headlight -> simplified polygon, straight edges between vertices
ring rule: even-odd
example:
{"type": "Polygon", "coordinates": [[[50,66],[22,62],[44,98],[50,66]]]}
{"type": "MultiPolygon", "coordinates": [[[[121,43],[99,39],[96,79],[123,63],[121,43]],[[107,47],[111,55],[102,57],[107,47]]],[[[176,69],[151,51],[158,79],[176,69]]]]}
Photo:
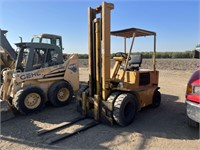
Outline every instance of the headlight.
{"type": "Polygon", "coordinates": [[[193,93],[196,94],[200,95],[200,86],[193,86],[193,93]]]}

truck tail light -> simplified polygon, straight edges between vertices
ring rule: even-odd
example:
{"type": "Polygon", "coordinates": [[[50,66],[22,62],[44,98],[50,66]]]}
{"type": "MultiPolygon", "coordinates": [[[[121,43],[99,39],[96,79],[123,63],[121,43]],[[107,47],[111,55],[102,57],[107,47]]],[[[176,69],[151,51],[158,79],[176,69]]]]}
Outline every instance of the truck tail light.
{"type": "Polygon", "coordinates": [[[200,86],[194,86],[193,89],[193,93],[199,95],[200,95],[200,86]]]}
{"type": "Polygon", "coordinates": [[[186,94],[191,94],[192,92],[192,85],[188,84],[187,87],[186,94]]]}

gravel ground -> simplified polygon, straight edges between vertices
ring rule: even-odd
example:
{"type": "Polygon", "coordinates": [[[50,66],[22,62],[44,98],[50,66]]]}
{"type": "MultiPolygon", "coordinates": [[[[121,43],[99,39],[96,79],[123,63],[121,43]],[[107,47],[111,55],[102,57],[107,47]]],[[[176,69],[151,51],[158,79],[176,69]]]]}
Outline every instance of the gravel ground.
{"type": "MultiPolygon", "coordinates": [[[[80,114],[76,111],[75,102],[73,102],[65,107],[55,108],[49,105],[40,113],[27,116],[17,115],[14,119],[1,123],[1,135],[0,148],[1,150],[14,149],[57,149],[131,149],[186,149],[184,150],[193,149],[199,149],[199,129],[190,128],[186,123],[185,112],[185,91],[187,82],[192,73],[196,68],[199,62],[190,60],[158,60],[158,62],[162,62],[165,66],[160,68],[160,76],[159,83],[161,88],[162,98],[162,103],[160,107],[156,109],[146,108],[141,110],[137,115],[133,123],[128,126],[123,128],[116,125],[112,126],[113,127],[103,124],[99,125],[86,131],[52,145],[47,144],[46,142],[49,137],[55,137],[64,133],[73,131],[82,126],[87,122],[92,121],[88,119],[82,122],[77,123],[73,128],[65,129],[43,136],[37,136],[37,130],[46,129],[68,122],[80,114]],[[171,63],[176,66],[181,69],[176,69],[171,66],[167,65],[167,63],[171,63]],[[185,68],[185,64],[187,64],[188,69],[185,68]],[[175,65],[179,63],[183,65],[175,65]],[[171,70],[170,70],[171,67],[175,69],[171,70]]],[[[88,68],[80,68],[80,79],[85,81],[88,80],[88,68]]],[[[81,61],[81,67],[86,67],[85,61],[81,61]]]]}

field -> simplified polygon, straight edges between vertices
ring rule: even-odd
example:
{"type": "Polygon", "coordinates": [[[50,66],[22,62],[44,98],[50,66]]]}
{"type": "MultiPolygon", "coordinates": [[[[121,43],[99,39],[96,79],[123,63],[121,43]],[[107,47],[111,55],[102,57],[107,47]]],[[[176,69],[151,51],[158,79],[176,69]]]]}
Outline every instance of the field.
{"type": "MultiPolygon", "coordinates": [[[[37,131],[41,129],[46,129],[68,121],[75,117],[79,116],[79,113],[76,111],[75,102],[59,109],[48,105],[41,113],[25,116],[17,115],[17,117],[11,120],[1,123],[1,137],[0,148],[1,150],[14,149],[44,149],[42,148],[51,149],[131,149],[186,149],[184,150],[193,149],[199,149],[199,129],[190,128],[186,123],[185,112],[185,91],[187,82],[193,71],[197,69],[199,64],[199,60],[185,59],[186,60],[180,59],[161,59],[157,61],[157,67],[160,72],[159,84],[160,84],[162,96],[162,103],[160,107],[156,109],[146,108],[141,110],[137,115],[133,123],[128,126],[123,128],[116,125],[112,126],[101,124],[84,132],[78,134],[74,136],[51,145],[45,143],[47,136],[41,137],[37,136],[37,131]]],[[[80,60],[80,79],[85,81],[88,80],[87,60],[80,60]]],[[[64,129],[56,134],[47,135],[52,137],[67,132],[71,132],[86,122],[82,122],[75,127],[68,130],[64,129]]],[[[151,60],[144,60],[143,63],[142,68],[149,68],[151,65],[151,60]]]]}
{"type": "MultiPolygon", "coordinates": [[[[157,64],[157,69],[162,70],[178,70],[189,71],[193,71],[197,69],[199,66],[200,68],[200,60],[196,59],[158,59],[156,60],[157,64]]],[[[152,59],[143,59],[142,66],[142,68],[151,69],[152,69],[152,59]]],[[[80,60],[79,65],[80,63],[80,68],[84,68],[88,66],[88,60],[86,59],[80,59],[79,62],[80,60]]],[[[114,62],[112,59],[111,61],[112,67],[114,62]]]]}

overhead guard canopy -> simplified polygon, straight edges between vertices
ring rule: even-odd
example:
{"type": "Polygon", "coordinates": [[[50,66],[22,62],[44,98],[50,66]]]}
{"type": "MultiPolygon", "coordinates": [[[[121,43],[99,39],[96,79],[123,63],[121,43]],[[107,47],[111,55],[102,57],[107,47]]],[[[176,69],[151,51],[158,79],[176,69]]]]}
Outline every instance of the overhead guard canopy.
{"type": "Polygon", "coordinates": [[[156,33],[151,31],[141,29],[135,28],[129,28],[127,29],[115,31],[113,31],[112,30],[111,35],[116,36],[124,37],[126,38],[130,38],[132,37],[134,32],[136,33],[135,37],[147,36],[156,35],[156,33]]]}

